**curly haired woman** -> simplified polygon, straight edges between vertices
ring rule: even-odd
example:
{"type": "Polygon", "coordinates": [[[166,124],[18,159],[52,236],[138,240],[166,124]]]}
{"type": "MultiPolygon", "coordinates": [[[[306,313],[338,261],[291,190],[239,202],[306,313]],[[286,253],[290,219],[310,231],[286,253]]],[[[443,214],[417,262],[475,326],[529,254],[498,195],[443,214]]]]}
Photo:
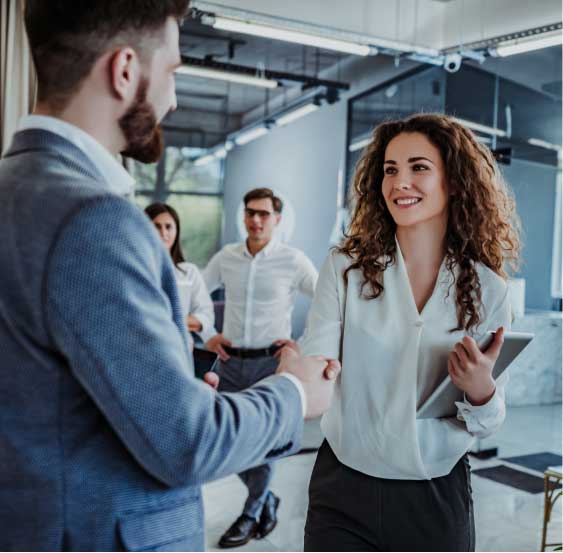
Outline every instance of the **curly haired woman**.
{"type": "Polygon", "coordinates": [[[479,143],[472,133],[448,116],[424,114],[379,125],[359,164],[354,179],[355,205],[350,230],[342,246],[330,254],[321,272],[302,345],[305,353],[341,359],[342,369],[332,407],[320,423],[325,437],[311,477],[305,537],[305,551],[431,550],[474,551],[475,537],[469,467],[467,452],[476,437],[486,437],[499,428],[505,418],[504,389],[507,372],[495,382],[491,373],[503,343],[503,331],[511,322],[504,263],[517,263],[519,248],[518,225],[513,206],[490,151],[479,143]],[[455,418],[417,419],[416,412],[448,373],[464,396],[455,418]],[[484,352],[478,348],[488,330],[496,330],[494,340],[484,352]]]}

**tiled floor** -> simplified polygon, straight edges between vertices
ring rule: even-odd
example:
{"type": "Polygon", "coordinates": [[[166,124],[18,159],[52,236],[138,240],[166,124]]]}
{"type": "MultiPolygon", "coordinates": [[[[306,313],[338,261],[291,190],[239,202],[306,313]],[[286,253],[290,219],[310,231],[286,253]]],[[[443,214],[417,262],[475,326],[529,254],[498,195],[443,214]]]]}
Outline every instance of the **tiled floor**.
{"type": "MultiPolygon", "coordinates": [[[[477,551],[539,551],[543,508],[543,494],[530,494],[474,475],[472,480],[475,509],[477,551]]],[[[303,549],[303,528],[307,505],[307,486],[315,455],[310,454],[290,457],[277,463],[272,488],[282,499],[279,511],[279,525],[265,540],[254,540],[236,551],[299,551],[303,549]]],[[[561,404],[545,406],[509,408],[504,426],[497,435],[485,440],[480,444],[481,448],[497,446],[502,457],[549,451],[562,454],[562,417],[561,404]]],[[[217,543],[222,533],[239,516],[247,492],[237,477],[232,476],[204,486],[204,498],[206,507],[207,545],[209,550],[218,551],[217,543]]],[[[548,541],[561,541],[562,531],[562,501],[559,500],[550,523],[548,541]]],[[[321,438],[318,422],[309,422],[306,428],[303,447],[319,446],[321,438]]],[[[472,458],[471,462],[474,469],[500,464],[497,459],[482,461],[472,458]]]]}

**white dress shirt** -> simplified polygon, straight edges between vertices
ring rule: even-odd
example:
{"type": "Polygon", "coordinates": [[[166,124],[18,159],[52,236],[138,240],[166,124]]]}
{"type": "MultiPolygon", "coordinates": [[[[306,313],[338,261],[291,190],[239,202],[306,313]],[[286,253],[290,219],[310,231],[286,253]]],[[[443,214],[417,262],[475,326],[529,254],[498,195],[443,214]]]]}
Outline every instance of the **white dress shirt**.
{"type": "Polygon", "coordinates": [[[30,129],[39,129],[49,131],[66,139],[80,149],[91,161],[104,179],[106,187],[111,192],[123,196],[128,196],[132,194],[134,189],[134,179],[112,154],[94,138],[86,132],[79,128],[58,118],[39,115],[27,115],[20,120],[18,131],[30,129]]]}
{"type": "MultiPolygon", "coordinates": [[[[196,265],[186,262],[181,262],[175,269],[179,295],[182,308],[184,314],[184,318],[191,314],[199,320],[202,326],[202,330],[198,334],[203,335],[213,329],[214,325],[214,311],[213,304],[202,276],[196,265]]],[[[193,349],[193,339],[190,332],[188,335],[190,349],[193,349]]]]}
{"type": "MultiPolygon", "coordinates": [[[[223,334],[235,347],[250,348],[261,348],[268,347],[277,339],[291,339],[291,318],[295,297],[298,291],[312,297],[314,293],[318,274],[314,266],[303,252],[272,239],[263,250],[252,256],[245,243],[227,245],[211,259],[203,274],[204,279],[210,292],[223,284],[225,288],[225,306],[223,334]]],[[[206,335],[208,340],[215,333],[206,335]]]]}
{"type": "MultiPolygon", "coordinates": [[[[389,479],[430,479],[448,474],[477,437],[485,437],[501,425],[505,415],[504,388],[508,375],[506,370],[496,383],[496,392],[486,405],[473,406],[467,400],[458,403],[458,417],[445,419],[416,419],[416,412],[447,374],[447,355],[464,335],[464,331],[448,332],[457,326],[455,287],[448,289],[453,279],[443,263],[432,295],[420,314],[416,306],[402,254],[397,242],[397,261],[383,272],[384,291],[377,299],[367,300],[360,297],[361,271],[353,270],[348,273],[348,286],[344,284],[342,273],[350,264],[350,259],[343,254],[331,253],[322,268],[302,344],[303,353],[310,355],[316,354],[341,359],[342,367],[331,407],[322,419],[321,428],[336,456],[343,464],[371,476],[389,479]]],[[[511,316],[506,282],[480,263],[476,267],[480,279],[483,305],[481,322],[473,336],[479,343],[487,331],[510,326],[511,316]]]]}

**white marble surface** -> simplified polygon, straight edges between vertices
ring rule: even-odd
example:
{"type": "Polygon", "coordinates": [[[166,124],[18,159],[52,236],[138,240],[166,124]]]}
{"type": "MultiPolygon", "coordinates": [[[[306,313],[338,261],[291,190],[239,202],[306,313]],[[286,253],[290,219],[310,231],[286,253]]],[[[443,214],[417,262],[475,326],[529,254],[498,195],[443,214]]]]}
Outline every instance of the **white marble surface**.
{"type": "Polygon", "coordinates": [[[528,312],[525,316],[515,320],[512,326],[513,331],[535,332],[535,338],[518,357],[510,367],[510,379],[506,392],[506,399],[507,405],[516,406],[548,404],[562,402],[562,325],[561,313],[553,312],[528,312]]]}
{"type": "MultiPolygon", "coordinates": [[[[472,480],[475,509],[477,551],[539,551],[543,510],[543,494],[530,494],[474,475],[472,480]]],[[[315,455],[309,454],[285,459],[277,463],[272,489],[281,497],[278,526],[267,539],[253,541],[234,551],[301,551],[303,547],[303,529],[307,505],[307,486],[315,455]]],[[[502,457],[549,451],[555,453],[562,453],[561,409],[560,405],[508,408],[506,422],[497,435],[482,442],[481,447],[497,446],[502,457]]],[[[240,513],[247,492],[235,475],[204,486],[208,548],[212,551],[221,551],[217,546],[218,538],[240,513]]],[[[548,541],[561,540],[562,528],[562,508],[560,499],[554,511],[549,529],[548,541]]],[[[320,445],[321,436],[317,421],[307,423],[303,446],[320,445]]],[[[472,458],[473,469],[499,464],[498,459],[480,461],[472,458]]]]}

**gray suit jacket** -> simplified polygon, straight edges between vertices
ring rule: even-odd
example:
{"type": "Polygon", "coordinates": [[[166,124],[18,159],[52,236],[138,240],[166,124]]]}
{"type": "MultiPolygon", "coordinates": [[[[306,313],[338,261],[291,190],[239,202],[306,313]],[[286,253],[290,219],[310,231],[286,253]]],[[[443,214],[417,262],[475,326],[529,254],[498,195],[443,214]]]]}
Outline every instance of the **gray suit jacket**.
{"type": "Polygon", "coordinates": [[[28,130],[18,133],[0,168],[0,550],[201,550],[204,546],[204,526],[200,484],[296,451],[303,428],[299,391],[287,378],[272,376],[243,393],[219,394],[189,375],[187,341],[172,263],[146,215],[128,201],[110,193],[89,158],[67,140],[43,130],[28,130]]]}

